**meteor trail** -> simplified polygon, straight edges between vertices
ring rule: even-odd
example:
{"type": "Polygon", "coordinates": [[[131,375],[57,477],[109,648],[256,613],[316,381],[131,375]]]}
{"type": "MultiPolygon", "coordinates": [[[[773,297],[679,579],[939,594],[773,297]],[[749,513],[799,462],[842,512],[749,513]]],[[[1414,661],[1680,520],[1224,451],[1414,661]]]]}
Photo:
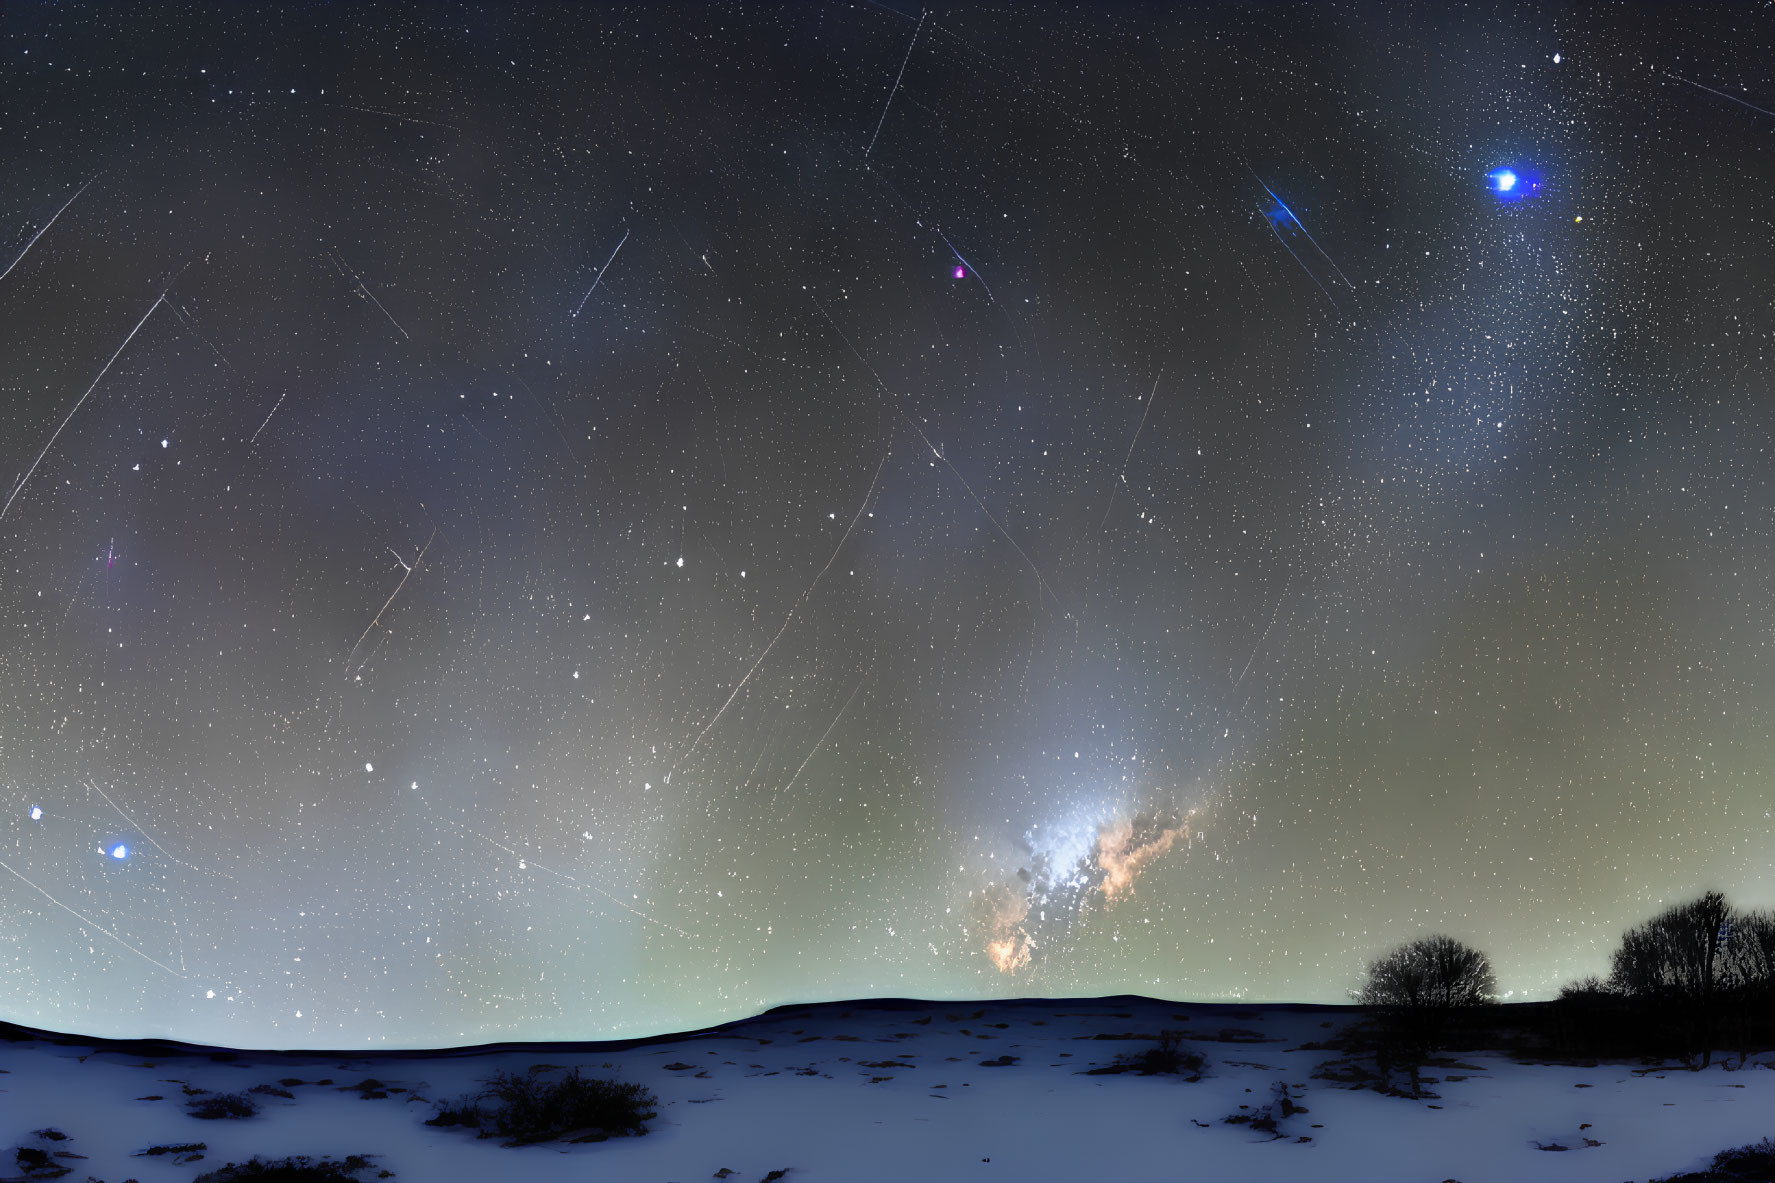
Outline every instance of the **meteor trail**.
{"type": "MultiPolygon", "coordinates": [[[[894,399],[894,408],[901,418],[919,437],[936,461],[941,462],[997,531],[1024,561],[1034,575],[1038,586],[1038,604],[1043,592],[1070,618],[1072,614],[1066,611],[1058,596],[1032,558],[991,511],[954,465],[932,442],[923,429],[894,399]]],[[[814,303],[832,329],[871,374],[880,390],[891,398],[895,398],[893,393],[848,337],[837,325],[823,305],[814,298],[814,303]]]]}
{"type": "Polygon", "coordinates": [[[1666,73],[1665,77],[1681,82],[1768,116],[1775,117],[1775,112],[1752,104],[1744,100],[1718,90],[1673,74],[1666,73]]]}
{"type": "Polygon", "coordinates": [[[646,922],[666,929],[687,940],[696,941],[696,936],[640,910],[597,885],[545,866],[515,849],[487,835],[439,814],[423,796],[419,795],[420,802],[434,818],[462,832],[487,842],[519,860],[521,869],[527,870],[535,868],[583,890],[589,891],[646,922]]]}
{"type": "Polygon", "coordinates": [[[192,870],[219,875],[223,878],[233,879],[219,872],[212,872],[172,855],[158,843],[151,833],[118,805],[108,794],[92,780],[80,782],[99,794],[104,801],[149,842],[160,853],[175,862],[192,870]]]}
{"type": "Polygon", "coordinates": [[[703,727],[684,754],[675,761],[665,776],[665,783],[671,784],[671,777],[682,764],[693,755],[702,741],[723,715],[786,631],[792,620],[841,552],[873,498],[882,471],[892,451],[891,446],[883,455],[868,489],[849,525],[825,564],[793,604],[777,632],[757,657],[722,705],[703,727]]]}
{"type": "Polygon", "coordinates": [[[625,230],[625,234],[598,273],[593,283],[572,314],[576,318],[580,313],[589,297],[601,281],[603,275],[629,237],[630,231],[625,230]]]}
{"type": "MultiPolygon", "coordinates": [[[[1143,411],[1141,419],[1127,449],[1119,475],[1120,484],[1126,484],[1126,469],[1150,411],[1162,373],[1162,368],[1155,377],[1155,381],[1143,411]]],[[[1110,502],[1100,523],[1100,529],[1105,524],[1114,503],[1117,487],[1113,484],[1110,502]]]]}
{"type": "Polygon", "coordinates": [[[258,438],[282,404],[287,396],[287,389],[279,398],[249,442],[249,446],[255,445],[258,438]]]}
{"type": "Polygon", "coordinates": [[[937,232],[956,258],[967,270],[970,275],[979,282],[986,292],[991,303],[997,304],[996,299],[981,273],[973,264],[960,254],[953,244],[939,228],[937,232]]]}
{"type": "Polygon", "coordinates": [[[1259,176],[1259,183],[1287,216],[1290,221],[1295,225],[1333,269],[1342,281],[1355,292],[1356,286],[1341,270],[1336,263],[1314,238],[1290,207],[1289,208],[1259,176]]]}
{"type": "Polygon", "coordinates": [[[1322,291],[1333,305],[1334,310],[1337,306],[1335,300],[1323,283],[1304,262],[1288,243],[1282,238],[1273,221],[1266,216],[1266,222],[1281,244],[1322,291]]]}
{"type": "Polygon", "coordinates": [[[83,184],[31,238],[4,272],[0,272],[0,280],[4,279],[20,262],[43,234],[47,232],[59,217],[91,184],[95,177],[83,184]]]}
{"type": "Polygon", "coordinates": [[[1274,625],[1292,584],[1292,573],[1291,571],[1264,631],[1235,683],[1232,689],[1237,690],[1244,680],[1274,625]]]}
{"type": "Polygon", "coordinates": [[[60,424],[36,459],[17,484],[4,506],[0,506],[0,520],[3,520],[11,505],[54,444],[64,428],[87,399],[136,334],[165,300],[164,292],[156,300],[106,364],[60,424]]]}
{"type": "Polygon", "coordinates": [[[368,298],[403,336],[410,340],[410,334],[393,317],[358,274],[346,264],[336,251],[333,253],[335,264],[343,274],[347,275],[353,280],[361,294],[368,298]]]}
{"type": "Polygon", "coordinates": [[[0,861],[0,867],[24,882],[61,908],[74,916],[84,924],[104,934],[133,953],[175,977],[183,978],[187,976],[154,958],[128,942],[111,929],[107,928],[64,903],[49,892],[5,862],[0,861]]]}
{"type": "Polygon", "coordinates": [[[859,680],[852,692],[819,739],[809,751],[806,757],[794,775],[781,791],[785,793],[798,781],[808,765],[826,741],[839,722],[848,711],[857,694],[873,669],[873,663],[859,680]]]}
{"type": "Polygon", "coordinates": [[[348,667],[371,630],[373,630],[388,607],[398,595],[413,572],[421,563],[424,555],[435,538],[437,531],[435,527],[425,546],[421,547],[412,565],[402,564],[407,567],[403,577],[382,607],[363,632],[349,654],[346,663],[348,667]]]}
{"type": "Polygon", "coordinates": [[[899,88],[904,72],[926,16],[925,12],[921,10],[919,21],[909,45],[894,83],[882,112],[876,129],[864,154],[866,159],[869,155],[884,123],[886,115],[899,88]]]}

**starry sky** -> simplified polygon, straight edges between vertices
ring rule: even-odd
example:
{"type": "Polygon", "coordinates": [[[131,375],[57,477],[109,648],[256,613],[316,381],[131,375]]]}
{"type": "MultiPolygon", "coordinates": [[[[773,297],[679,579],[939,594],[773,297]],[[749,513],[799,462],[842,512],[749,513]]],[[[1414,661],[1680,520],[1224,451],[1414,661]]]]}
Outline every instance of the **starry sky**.
{"type": "Polygon", "coordinates": [[[1772,442],[1775,437],[1775,17],[1753,7],[1368,4],[952,5],[840,0],[789,5],[7,6],[0,16],[0,784],[0,1018],[58,1029],[252,1046],[414,1046],[636,1035],[701,1026],[795,1000],[1138,993],[1184,999],[1343,1001],[1365,961],[1399,939],[1444,930],[1489,952],[1508,997],[1533,999],[1605,964],[1618,932],[1668,900],[1714,886],[1746,905],[1775,903],[1772,442]]]}

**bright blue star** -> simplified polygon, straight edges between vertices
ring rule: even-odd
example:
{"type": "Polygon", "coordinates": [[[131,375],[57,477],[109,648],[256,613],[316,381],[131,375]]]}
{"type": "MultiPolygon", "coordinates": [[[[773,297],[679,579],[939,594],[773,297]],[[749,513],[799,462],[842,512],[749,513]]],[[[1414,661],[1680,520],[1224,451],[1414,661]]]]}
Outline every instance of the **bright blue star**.
{"type": "Polygon", "coordinates": [[[1486,174],[1488,187],[1500,200],[1515,201],[1529,197],[1539,190],[1541,182],[1539,176],[1532,172],[1518,167],[1500,167],[1486,174]]]}
{"type": "Polygon", "coordinates": [[[118,843],[109,852],[111,858],[118,860],[126,860],[130,852],[129,848],[126,844],[118,843]]]}

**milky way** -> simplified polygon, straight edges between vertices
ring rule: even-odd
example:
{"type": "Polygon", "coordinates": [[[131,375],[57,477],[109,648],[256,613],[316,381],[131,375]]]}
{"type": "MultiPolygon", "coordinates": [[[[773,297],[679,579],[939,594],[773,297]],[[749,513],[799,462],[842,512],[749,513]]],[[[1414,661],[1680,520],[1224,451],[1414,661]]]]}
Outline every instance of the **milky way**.
{"type": "Polygon", "coordinates": [[[1747,905],[1775,903],[1771,330],[1775,330],[1775,22],[1737,7],[1587,11],[1377,5],[928,8],[888,1],[783,7],[8,7],[0,18],[0,467],[0,1018],[81,1032],[294,1047],[623,1036],[698,1026],[792,1000],[1138,992],[1176,998],[1342,1000],[1365,959],[1405,936],[1444,930],[1488,950],[1509,997],[1538,997],[1603,964],[1617,933],[1663,901],[1711,885],[1747,905]]]}

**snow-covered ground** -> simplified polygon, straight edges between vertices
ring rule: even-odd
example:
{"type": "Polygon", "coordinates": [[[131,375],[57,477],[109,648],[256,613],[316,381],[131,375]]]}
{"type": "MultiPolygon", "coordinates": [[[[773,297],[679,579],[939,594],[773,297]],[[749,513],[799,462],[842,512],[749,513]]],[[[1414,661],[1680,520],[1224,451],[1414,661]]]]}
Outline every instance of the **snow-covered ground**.
{"type": "Polygon", "coordinates": [[[1113,999],[955,1004],[832,1005],[780,1011],[713,1032],[637,1045],[553,1045],[374,1055],[243,1052],[232,1063],[205,1050],[154,1050],[46,1040],[0,1044],[0,1177],[15,1176],[13,1146],[36,1146],[78,1154],[68,1181],[188,1183],[200,1172],[254,1156],[366,1154],[407,1183],[477,1180],[699,1183],[728,1167],[730,1183],[752,1183],[785,1168],[784,1183],[853,1183],[964,1180],[1344,1181],[1622,1183],[1700,1167],[1716,1152],[1775,1132],[1775,1058],[1734,1071],[1636,1073],[1630,1066],[1522,1066],[1502,1055],[1461,1053],[1462,1069],[1431,1069],[1437,1100],[1417,1102],[1331,1086],[1311,1075],[1332,1053],[1295,1049],[1330,1037],[1355,1015],[1339,1008],[1227,1007],[1113,999]],[[657,1092],[659,1116],[648,1135],[584,1145],[507,1148],[464,1131],[426,1127],[433,1101],[467,1094],[498,1069],[526,1071],[534,1064],[581,1065],[588,1074],[640,1081],[657,1092]],[[1082,1074],[1123,1052],[1143,1050],[1164,1029],[1179,1029],[1208,1062],[1205,1079],[1082,1074]],[[184,1086],[232,1093],[294,1077],[293,1100],[265,1097],[258,1117],[204,1122],[186,1114],[184,1086]],[[1307,1111],[1281,1120],[1279,1139],[1223,1119],[1269,1102],[1279,1080],[1307,1111]],[[151,1145],[203,1141],[209,1147],[200,1163],[131,1156],[151,1145]],[[392,1088],[381,1100],[340,1090],[372,1076],[392,1088]],[[70,1140],[51,1144],[31,1135],[44,1126],[67,1132],[70,1140]]]}

